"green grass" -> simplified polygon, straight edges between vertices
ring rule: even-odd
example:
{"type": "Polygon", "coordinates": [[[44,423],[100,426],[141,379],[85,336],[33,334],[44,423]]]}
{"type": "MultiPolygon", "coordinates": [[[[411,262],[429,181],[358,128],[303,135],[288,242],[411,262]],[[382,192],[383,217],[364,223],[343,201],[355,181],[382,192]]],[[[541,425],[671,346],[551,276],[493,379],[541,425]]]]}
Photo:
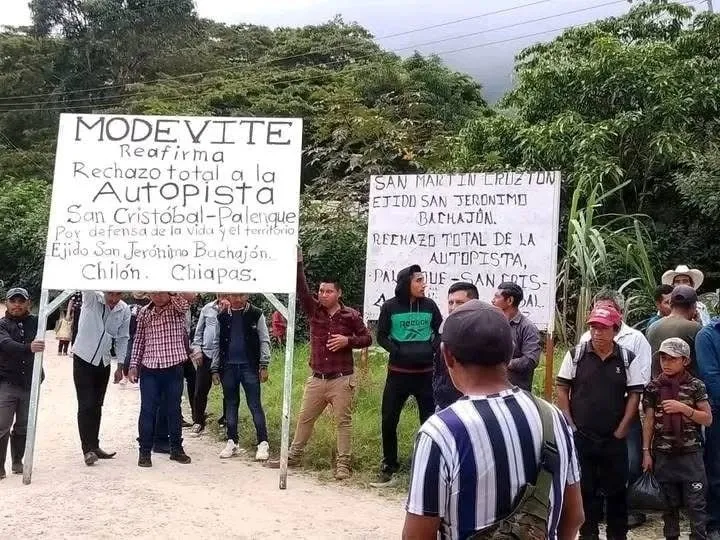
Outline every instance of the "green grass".
{"type": "MultiPolygon", "coordinates": [[[[366,375],[357,370],[357,389],[354,402],[352,439],[354,480],[363,484],[373,480],[379,469],[382,453],[380,422],[381,399],[387,371],[387,357],[385,353],[371,349],[368,355],[369,368],[366,375]]],[[[274,349],[269,371],[269,381],[262,387],[262,397],[268,425],[269,443],[273,454],[278,455],[280,446],[283,387],[284,349],[274,349]]],[[[314,431],[305,453],[304,468],[319,473],[320,477],[328,479],[332,477],[335,442],[335,429],[329,407],[316,423],[314,431]]],[[[399,455],[401,466],[401,488],[406,486],[409,466],[415,434],[419,426],[418,410],[414,399],[409,399],[402,413],[398,429],[399,455]]],[[[293,433],[302,398],[303,387],[310,372],[307,363],[310,348],[305,344],[298,344],[295,351],[291,411],[290,440],[293,433]]],[[[239,434],[241,445],[254,453],[255,431],[243,395],[241,397],[239,434]]],[[[213,386],[209,402],[209,411],[217,420],[222,407],[222,391],[220,386],[213,386]]],[[[543,393],[545,368],[544,357],[534,376],[534,392],[539,395],[543,393]]],[[[564,352],[556,348],[554,364],[555,373],[559,368],[564,352]]],[[[224,439],[224,429],[217,432],[219,441],[224,439]]],[[[216,421],[211,421],[209,427],[217,428],[216,421]]]]}

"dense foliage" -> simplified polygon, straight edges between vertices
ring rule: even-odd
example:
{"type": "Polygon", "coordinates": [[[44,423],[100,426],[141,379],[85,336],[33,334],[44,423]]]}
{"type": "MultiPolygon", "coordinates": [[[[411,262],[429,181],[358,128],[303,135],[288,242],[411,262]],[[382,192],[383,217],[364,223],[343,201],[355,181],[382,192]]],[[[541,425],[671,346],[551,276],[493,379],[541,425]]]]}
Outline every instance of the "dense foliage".
{"type": "Polygon", "coordinates": [[[515,86],[494,110],[483,101],[480,84],[445,67],[438,58],[414,55],[404,60],[380,48],[364,28],[338,19],[316,26],[271,29],[248,24],[229,26],[197,18],[191,0],[32,0],[33,26],[0,33],[0,206],[5,227],[0,237],[1,279],[37,288],[58,115],[64,111],[111,111],[144,114],[251,115],[299,116],[305,120],[303,171],[303,245],[309,254],[311,281],[329,273],[343,279],[349,304],[360,306],[363,283],[365,217],[369,174],[426,170],[559,169],[563,174],[560,288],[562,330],[571,329],[596,287],[627,285],[640,318],[661,269],[680,263],[695,264],[709,273],[709,284],[718,285],[720,246],[714,240],[720,226],[720,121],[720,17],[662,0],[636,4],[627,15],[568,30],[553,41],[528,48],[517,57],[515,86]]]}
{"type": "Polygon", "coordinates": [[[695,265],[707,271],[716,286],[720,245],[715,242],[720,216],[717,211],[718,159],[716,143],[720,134],[720,17],[705,13],[694,16],[691,7],[660,1],[635,6],[628,15],[569,30],[555,40],[525,49],[517,59],[515,88],[507,94],[495,114],[470,121],[459,136],[451,165],[460,169],[535,168],[562,170],[564,181],[561,245],[565,263],[561,271],[563,310],[587,302],[589,289],[604,283],[618,285],[629,278],[638,278],[637,289],[646,294],[655,284],[661,269],[682,263],[695,265]]]}

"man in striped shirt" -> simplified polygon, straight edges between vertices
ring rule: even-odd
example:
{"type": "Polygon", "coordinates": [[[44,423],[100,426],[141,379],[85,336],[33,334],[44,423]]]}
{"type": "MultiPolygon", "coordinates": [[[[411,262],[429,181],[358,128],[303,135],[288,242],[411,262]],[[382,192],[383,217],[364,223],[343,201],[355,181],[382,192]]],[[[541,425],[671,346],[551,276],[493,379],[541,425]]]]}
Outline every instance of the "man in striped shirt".
{"type": "MultiPolygon", "coordinates": [[[[465,539],[507,517],[517,503],[517,497],[524,485],[536,482],[543,439],[542,421],[532,397],[509,383],[507,369],[513,353],[512,332],[508,321],[500,310],[478,300],[471,300],[451,313],[444,323],[441,350],[454,384],[465,396],[449,407],[430,417],[420,429],[415,446],[403,539],[412,540],[447,539],[465,539]]],[[[583,512],[579,484],[579,470],[571,431],[559,410],[555,409],[553,417],[559,464],[553,472],[547,535],[549,539],[574,539],[583,521],[583,512]]]]}
{"type": "Polygon", "coordinates": [[[144,467],[152,467],[151,454],[155,433],[156,415],[161,404],[166,405],[170,443],[170,459],[183,464],[190,463],[191,459],[185,453],[182,446],[182,429],[181,400],[183,388],[183,365],[188,358],[189,350],[187,315],[194,293],[173,294],[166,292],[154,292],[149,294],[151,302],[139,312],[129,371],[129,379],[133,383],[140,379],[141,407],[139,422],[139,441],[140,445],[138,465],[144,467]]]}

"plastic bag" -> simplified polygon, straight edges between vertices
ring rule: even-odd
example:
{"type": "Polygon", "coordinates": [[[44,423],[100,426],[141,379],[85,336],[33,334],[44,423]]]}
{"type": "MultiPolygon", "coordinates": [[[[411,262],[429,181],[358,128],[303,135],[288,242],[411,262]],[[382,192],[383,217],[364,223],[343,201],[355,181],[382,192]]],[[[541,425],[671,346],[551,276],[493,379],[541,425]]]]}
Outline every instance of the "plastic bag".
{"type": "Polygon", "coordinates": [[[665,509],[665,499],[660,485],[653,473],[649,471],[645,471],[636,482],[631,485],[628,491],[628,507],[634,510],[661,511],[665,509]]]}

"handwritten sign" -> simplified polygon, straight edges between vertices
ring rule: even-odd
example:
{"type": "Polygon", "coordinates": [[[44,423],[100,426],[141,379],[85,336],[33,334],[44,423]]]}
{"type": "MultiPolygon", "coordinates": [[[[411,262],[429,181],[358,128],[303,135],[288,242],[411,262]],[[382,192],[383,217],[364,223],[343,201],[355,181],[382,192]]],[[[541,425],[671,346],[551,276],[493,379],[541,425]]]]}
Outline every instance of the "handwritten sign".
{"type": "Polygon", "coordinates": [[[62,114],[60,122],[43,282],[43,289],[89,289],[119,291],[292,292],[295,287],[294,274],[285,270],[295,265],[298,233],[302,126],[300,119],[62,114]]]}
{"type": "Polygon", "coordinates": [[[490,301],[498,285],[506,281],[517,282],[523,289],[525,297],[520,309],[541,329],[551,329],[554,315],[560,183],[560,174],[556,172],[508,172],[463,174],[389,175],[372,177],[370,190],[365,297],[365,315],[370,320],[377,320],[382,302],[394,296],[397,271],[412,264],[420,264],[428,286],[426,294],[437,302],[442,311],[446,314],[448,288],[457,281],[471,282],[478,287],[481,300],[490,301]]]}

